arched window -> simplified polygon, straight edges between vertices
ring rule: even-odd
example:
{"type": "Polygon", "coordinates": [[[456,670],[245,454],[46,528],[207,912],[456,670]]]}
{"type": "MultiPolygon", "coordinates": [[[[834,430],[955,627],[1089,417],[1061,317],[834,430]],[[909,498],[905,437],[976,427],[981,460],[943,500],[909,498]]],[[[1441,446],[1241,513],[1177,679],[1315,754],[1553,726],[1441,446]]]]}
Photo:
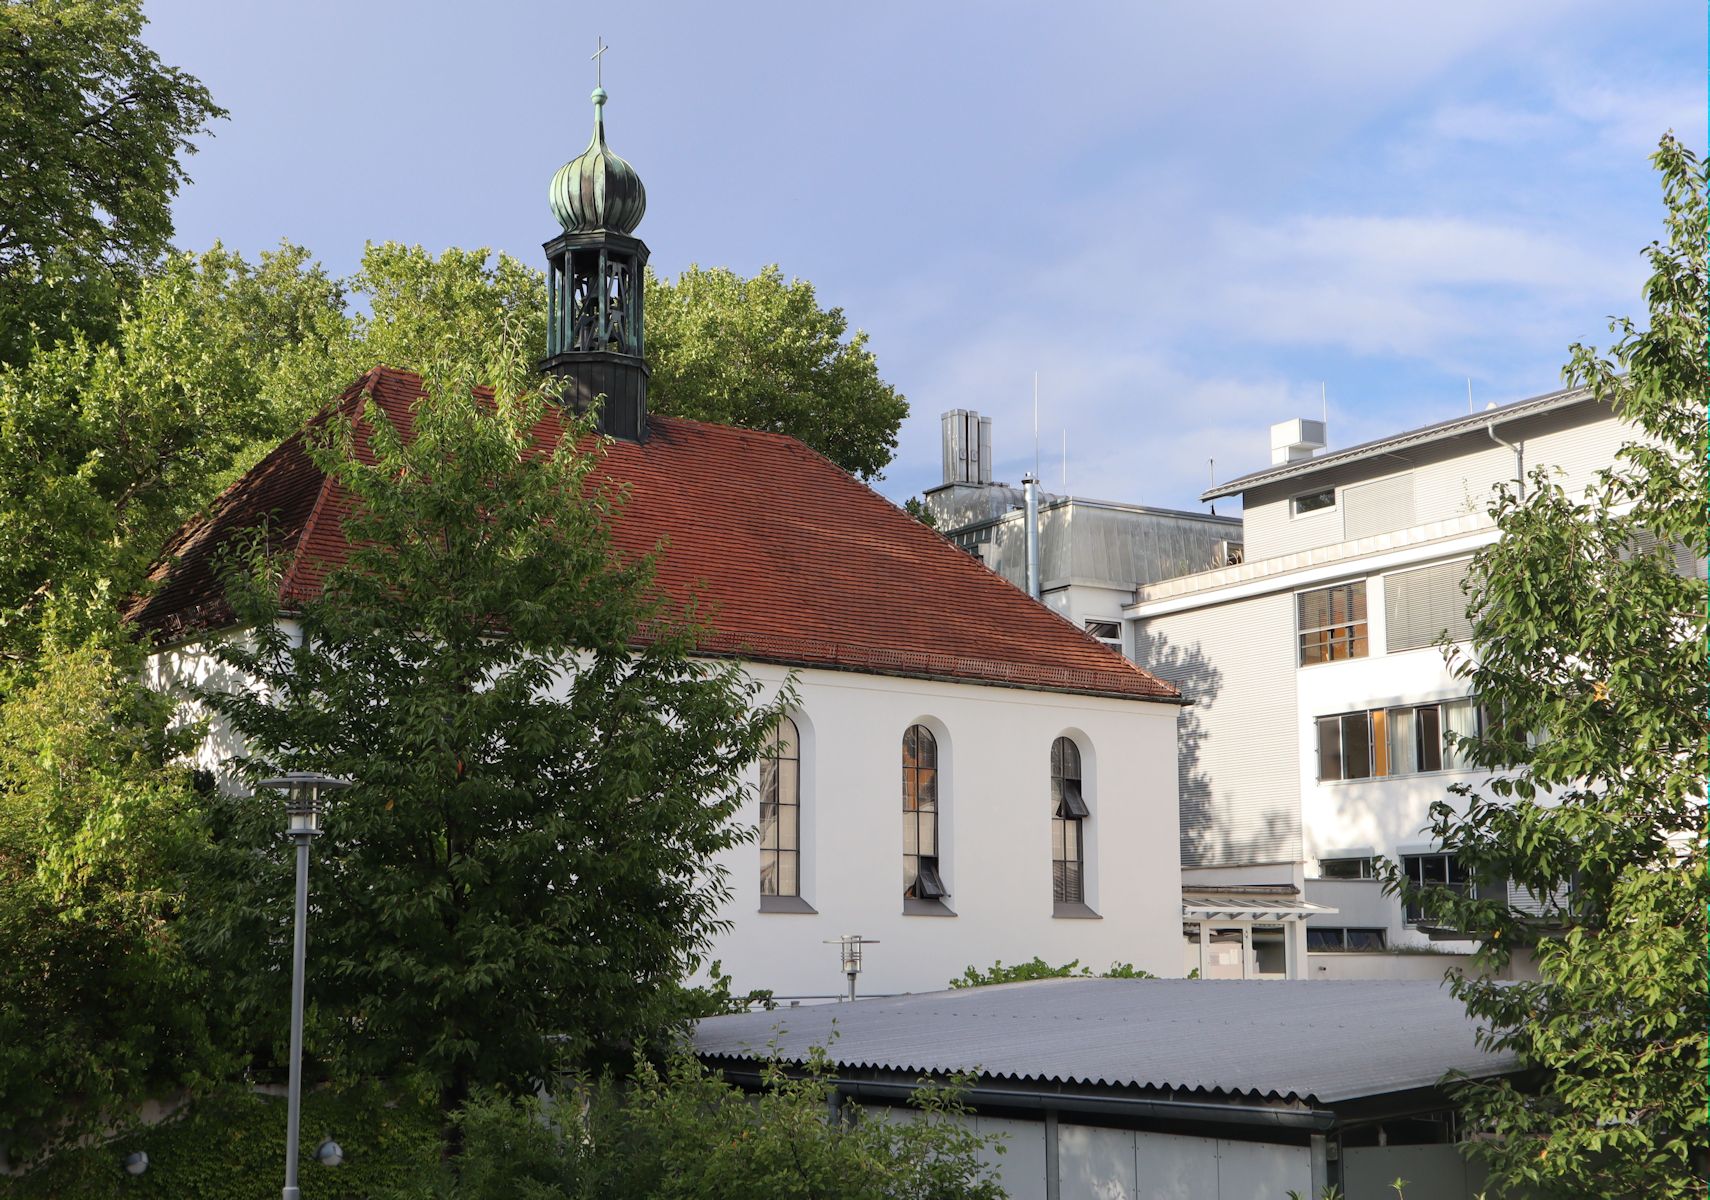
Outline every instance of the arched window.
{"type": "Polygon", "coordinates": [[[1059,903],[1084,903],[1084,837],[1083,822],[1090,814],[1082,793],[1081,757],[1078,746],[1068,737],[1058,737],[1053,744],[1051,754],[1051,791],[1053,878],[1053,900],[1059,903]]]}
{"type": "Polygon", "coordinates": [[[789,717],[781,717],[771,734],[760,761],[760,893],[764,896],[800,896],[800,763],[798,729],[789,717]]]}
{"type": "Polygon", "coordinates": [[[939,870],[938,808],[938,751],[936,738],[928,728],[917,724],[906,730],[902,745],[904,897],[914,899],[938,899],[948,895],[939,870]]]}

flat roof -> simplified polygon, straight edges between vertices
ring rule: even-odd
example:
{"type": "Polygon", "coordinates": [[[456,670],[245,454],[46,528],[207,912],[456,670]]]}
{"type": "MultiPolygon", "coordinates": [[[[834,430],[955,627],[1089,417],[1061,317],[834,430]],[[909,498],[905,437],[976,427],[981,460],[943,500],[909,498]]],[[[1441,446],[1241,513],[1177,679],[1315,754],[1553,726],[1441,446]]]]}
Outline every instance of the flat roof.
{"type": "Polygon", "coordinates": [[[1326,468],[1342,465],[1393,452],[1401,448],[1444,440],[1480,430],[1489,425],[1545,413],[1594,399],[1588,388],[1572,388],[1513,402],[1336,451],[1256,471],[1209,489],[1200,496],[1202,502],[1242,493],[1258,486],[1311,474],[1326,468]]]}
{"type": "Polygon", "coordinates": [[[1484,1077],[1518,1069],[1515,1057],[1482,1049],[1463,1006],[1436,980],[1195,980],[1071,978],[1036,981],[722,1016],[702,1020],[694,1033],[694,1050],[705,1060],[806,1062],[813,1047],[822,1047],[837,1067],[935,1075],[969,1072],[993,1080],[1202,1093],[1212,1097],[1333,1103],[1435,1086],[1449,1070],[1484,1077]]]}

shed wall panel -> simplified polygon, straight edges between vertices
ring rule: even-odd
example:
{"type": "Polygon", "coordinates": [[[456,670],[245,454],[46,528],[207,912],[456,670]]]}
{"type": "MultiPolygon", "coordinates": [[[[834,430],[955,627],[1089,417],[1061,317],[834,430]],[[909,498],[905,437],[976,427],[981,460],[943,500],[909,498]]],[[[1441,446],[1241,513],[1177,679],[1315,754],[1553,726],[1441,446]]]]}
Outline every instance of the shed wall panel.
{"type": "Polygon", "coordinates": [[[1197,1200],[1218,1195],[1217,1164],[1216,1156],[1218,1144],[1215,1139],[1155,1133],[1141,1133],[1136,1136],[1136,1160],[1137,1196],[1144,1200],[1197,1200]]]}
{"type": "Polygon", "coordinates": [[[1137,1195],[1136,1187],[1135,1132],[1127,1130],[1060,1123],[1058,1129],[1058,1159],[1061,1200],[1133,1200],[1137,1195]]]}
{"type": "Polygon", "coordinates": [[[1220,1200],[1274,1200],[1294,1191],[1305,1197],[1311,1193],[1310,1151],[1305,1147],[1219,1139],[1217,1146],[1218,1185],[1216,1194],[1220,1200]]]}

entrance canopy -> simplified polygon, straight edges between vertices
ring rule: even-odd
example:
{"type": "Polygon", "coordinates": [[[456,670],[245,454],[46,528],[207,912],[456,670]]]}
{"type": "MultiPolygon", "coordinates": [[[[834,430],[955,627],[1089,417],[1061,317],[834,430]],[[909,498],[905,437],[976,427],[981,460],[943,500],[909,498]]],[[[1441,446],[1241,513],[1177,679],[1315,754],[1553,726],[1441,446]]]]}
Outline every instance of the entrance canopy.
{"type": "Polygon", "coordinates": [[[1337,908],[1312,903],[1296,896],[1276,895],[1256,895],[1251,892],[1229,893],[1196,892],[1184,892],[1182,906],[1183,921],[1187,923],[1212,922],[1220,924],[1257,923],[1269,925],[1305,921],[1308,916],[1336,914],[1337,908]]]}

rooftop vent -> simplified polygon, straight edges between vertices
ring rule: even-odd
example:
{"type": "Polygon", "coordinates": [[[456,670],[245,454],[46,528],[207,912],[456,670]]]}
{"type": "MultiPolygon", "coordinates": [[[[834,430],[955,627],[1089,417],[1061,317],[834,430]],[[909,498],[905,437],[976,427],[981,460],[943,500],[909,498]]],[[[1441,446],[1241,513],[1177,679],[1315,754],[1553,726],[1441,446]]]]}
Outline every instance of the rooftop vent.
{"type": "Polygon", "coordinates": [[[1311,458],[1317,450],[1323,449],[1327,445],[1326,424],[1323,420],[1295,419],[1271,425],[1270,430],[1272,461],[1274,466],[1311,458]]]}
{"type": "Polygon", "coordinates": [[[993,482],[992,418],[980,416],[976,411],[958,409],[943,413],[943,483],[989,484],[993,482]]]}

